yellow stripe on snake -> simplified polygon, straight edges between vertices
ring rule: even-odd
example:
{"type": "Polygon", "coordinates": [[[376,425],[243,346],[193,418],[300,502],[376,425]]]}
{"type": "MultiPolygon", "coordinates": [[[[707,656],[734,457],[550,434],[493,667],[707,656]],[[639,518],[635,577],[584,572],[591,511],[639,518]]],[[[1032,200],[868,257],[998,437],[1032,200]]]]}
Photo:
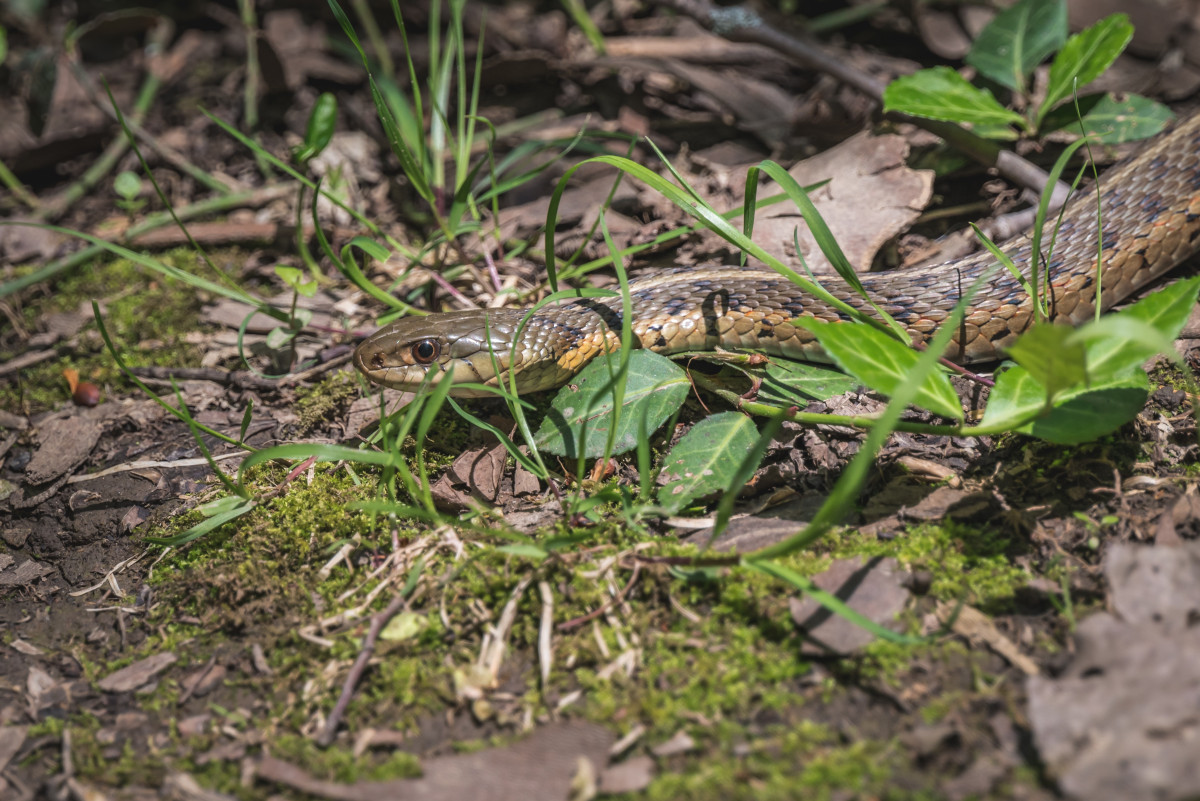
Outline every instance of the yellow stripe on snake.
{"type": "MultiPolygon", "coordinates": [[[[1079,325],[1094,314],[1097,237],[1102,245],[1102,308],[1107,309],[1200,250],[1200,112],[1184,120],[1101,177],[1102,230],[1098,235],[1095,191],[1079,193],[1065,208],[1060,225],[1048,220],[1041,247],[1056,242],[1048,265],[1048,309],[1054,319],[1079,325]]],[[[402,389],[417,389],[431,369],[439,370],[430,380],[507,386],[510,371],[521,394],[562,386],[598,353],[618,348],[623,309],[619,298],[580,299],[541,308],[519,329],[527,309],[496,309],[463,311],[404,318],[378,331],[357,347],[355,365],[371,382],[402,389]]],[[[718,266],[668,269],[631,282],[633,342],[662,354],[715,349],[748,350],[807,360],[825,361],[810,332],[790,323],[800,316],[843,321],[846,317],[769,269],[718,266]]],[[[986,251],[928,268],[864,275],[861,280],[869,296],[904,326],[915,341],[926,342],[949,315],[963,288],[996,263],[986,251]]],[[[1002,267],[973,298],[947,356],[961,364],[993,360],[1032,322],[1031,301],[1019,283],[1002,267]]],[[[1027,233],[1008,242],[1001,248],[1028,276],[1032,241],[1027,233]]],[[[870,315],[870,307],[839,278],[822,277],[822,285],[838,298],[870,315]]],[[[487,394],[456,387],[450,394],[461,396],[487,394]]]]}

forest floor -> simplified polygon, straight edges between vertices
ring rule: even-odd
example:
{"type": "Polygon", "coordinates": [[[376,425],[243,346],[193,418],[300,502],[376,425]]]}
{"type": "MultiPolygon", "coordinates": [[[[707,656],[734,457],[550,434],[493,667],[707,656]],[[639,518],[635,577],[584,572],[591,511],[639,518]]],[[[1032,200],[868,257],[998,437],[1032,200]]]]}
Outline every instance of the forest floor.
{"type": "MultiPolygon", "coordinates": [[[[1194,753],[1200,572],[1197,430],[1181,373],[1167,361],[1152,368],[1150,400],[1135,420],[1096,442],[1063,447],[1018,434],[978,438],[894,432],[878,455],[844,525],[778,562],[898,636],[879,639],[779,578],[730,558],[693,562],[703,548],[744,553],[783,541],[807,525],[859,449],[864,432],[846,426],[783,424],[735,501],[731,523],[711,542],[719,500],[703,497],[675,515],[657,514],[638,491],[644,468],[632,453],[583,465],[546,455],[552,480],[514,459],[491,432],[446,406],[396,447],[430,479],[419,493],[372,463],[320,458],[327,445],[379,451],[380,410],[401,408],[412,396],[371,386],[353,370],[349,354],[386,308],[334,268],[312,232],[310,197],[287,171],[322,92],[337,98],[336,132],[321,155],[301,166],[362,217],[322,201],[316,213],[335,253],[361,235],[389,248],[387,259],[356,258],[374,284],[422,309],[531,304],[548,293],[542,229],[558,178],[591,155],[627,156],[664,175],[651,140],[701,195],[722,211],[743,203],[747,169],[770,157],[806,183],[833,180],[813,195],[856,269],[903,267],[935,258],[946,233],[1018,206],[1017,191],[941,148],[916,126],[880,122],[874,101],[761,45],[727,41],[674,13],[617,1],[596,17],[607,47],[600,55],[558,4],[466,5],[462,23],[465,72],[481,67],[478,138],[461,156],[487,174],[488,133],[512,186],[462,213],[453,248],[444,245],[452,185],[429,210],[389,149],[360,60],[328,10],[271,5],[250,37],[232,5],[210,4],[174,20],[152,10],[61,17],[58,9],[8,20],[7,78],[21,91],[0,94],[0,159],[31,193],[0,196],[3,218],[53,224],[131,249],[72,259],[88,243],[61,229],[0,226],[0,798],[585,798],[595,794],[647,798],[1188,798],[1200,793],[1194,753]],[[138,147],[184,228],[154,218],[165,209],[110,112],[104,89],[138,126],[138,147]],[[309,273],[306,250],[322,278],[298,304],[281,264],[309,273]],[[291,443],[311,449],[244,469],[245,450],[291,443]],[[227,520],[188,543],[160,544],[224,513],[227,520]],[[274,164],[217,125],[250,132],[274,164]],[[104,345],[93,303],[115,348],[140,388],[104,345]],[[215,475],[207,456],[246,491],[243,500],[215,475]],[[276,317],[260,313],[238,291],[274,306],[276,317]],[[189,410],[195,428],[149,395],[189,410]]],[[[614,285],[599,213],[617,249],[641,247],[629,268],[737,263],[738,255],[713,234],[668,235],[691,220],[647,186],[594,161],[575,172],[557,210],[555,250],[572,274],[614,285]]],[[[889,7],[849,17],[821,38],[838,58],[877,78],[962,59],[981,18],[922,6],[915,18],[889,7]]],[[[1182,1],[1144,21],[1103,88],[1155,96],[1182,116],[1200,83],[1200,49],[1169,38],[1191,25],[1182,1]]],[[[434,25],[424,3],[403,5],[408,51],[385,3],[374,11],[406,94],[405,51],[422,80],[454,51],[447,13],[434,25]]],[[[696,389],[649,449],[656,460],[723,401],[696,389]]],[[[754,230],[794,264],[796,214],[774,205],[754,230]]],[[[874,415],[887,401],[856,386],[805,411],[874,415]]],[[[498,399],[461,400],[473,418],[516,438],[510,408],[498,399]]],[[[1199,326],[1188,325],[1178,350],[1194,365],[1199,326]]],[[[1046,165],[1061,146],[1019,148],[1046,165]]],[[[973,384],[957,383],[968,410],[983,401],[973,384]]],[[[1082,1],[1070,4],[1073,24],[1095,19],[1082,1]]],[[[535,422],[551,398],[529,396],[535,422]]]]}

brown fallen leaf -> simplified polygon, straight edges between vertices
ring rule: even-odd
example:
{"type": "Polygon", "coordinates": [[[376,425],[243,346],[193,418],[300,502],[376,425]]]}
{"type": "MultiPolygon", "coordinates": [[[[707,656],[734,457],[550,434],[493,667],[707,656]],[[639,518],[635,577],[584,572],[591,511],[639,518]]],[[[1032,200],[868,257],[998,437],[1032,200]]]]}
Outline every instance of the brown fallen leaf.
{"type": "MultiPolygon", "coordinates": [[[[853,609],[874,622],[886,627],[895,627],[897,616],[904,608],[911,594],[906,587],[907,573],[901,569],[895,559],[878,557],[865,562],[862,557],[834,561],[826,571],[811,578],[816,586],[836,596],[853,609]]],[[[794,597],[788,600],[792,619],[807,635],[801,650],[804,654],[822,655],[851,653],[875,641],[875,635],[858,625],[828,610],[810,597],[794,597]]]]}
{"type": "Polygon", "coordinates": [[[470,798],[474,801],[564,801],[571,791],[573,782],[582,771],[594,779],[607,762],[609,749],[616,738],[606,728],[591,723],[577,721],[556,723],[538,728],[526,738],[509,746],[422,761],[422,778],[348,784],[316,779],[299,767],[267,756],[258,763],[257,779],[286,785],[309,794],[341,801],[372,801],[390,798],[418,798],[424,801],[457,801],[470,798]]]}
{"type": "Polygon", "coordinates": [[[653,758],[646,756],[636,756],[610,767],[600,775],[599,790],[606,795],[613,795],[638,792],[646,788],[655,777],[655,764],[653,758]]]}
{"type": "Polygon", "coordinates": [[[448,472],[457,484],[465,485],[472,496],[491,504],[495,503],[499,495],[501,482],[503,478],[507,452],[503,445],[497,442],[493,445],[473,448],[461,454],[452,464],[448,472]]]}
{"type": "Polygon", "coordinates": [[[59,477],[81,464],[90,454],[101,434],[101,425],[97,418],[81,414],[52,418],[40,426],[38,432],[39,447],[26,469],[26,478],[31,485],[40,485],[59,477]]]}
{"type": "Polygon", "coordinates": [[[1083,620],[1076,632],[1076,656],[1058,678],[1031,677],[1028,682],[1029,716],[1039,754],[1065,794],[1075,799],[1124,798],[1186,799],[1200,796],[1200,761],[1196,761],[1197,711],[1200,706],[1200,630],[1193,623],[1200,611],[1200,542],[1165,548],[1116,543],[1110,548],[1104,566],[1110,589],[1110,606],[1117,614],[1102,612],[1083,620]]]}
{"type": "Polygon", "coordinates": [[[97,687],[106,692],[130,692],[146,684],[171,665],[177,661],[178,657],[173,652],[162,652],[138,661],[112,673],[97,682],[97,687]]]}
{"type": "MultiPolygon", "coordinates": [[[[907,228],[920,214],[932,196],[933,171],[909,169],[904,162],[909,150],[908,141],[897,135],[874,136],[866,131],[792,167],[789,172],[803,187],[828,180],[826,184],[811,193],[811,198],[855,270],[861,272],[869,270],[876,254],[883,245],[907,228]]],[[[804,269],[795,251],[794,237],[798,238],[800,251],[809,268],[818,273],[831,272],[831,268],[799,214],[790,203],[763,207],[757,212],[754,224],[755,241],[794,269],[804,269]]]]}
{"type": "Polygon", "coordinates": [[[13,758],[20,750],[25,740],[28,726],[0,726],[0,771],[4,770],[13,758]]]}

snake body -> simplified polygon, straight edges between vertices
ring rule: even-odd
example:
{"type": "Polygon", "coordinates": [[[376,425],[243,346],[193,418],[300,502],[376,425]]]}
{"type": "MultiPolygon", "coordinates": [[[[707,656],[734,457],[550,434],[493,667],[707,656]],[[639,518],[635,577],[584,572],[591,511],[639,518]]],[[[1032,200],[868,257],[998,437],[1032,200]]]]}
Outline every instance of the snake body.
{"type": "MultiPolygon", "coordinates": [[[[1079,325],[1094,315],[1096,262],[1099,247],[1102,276],[1101,307],[1106,309],[1173,268],[1200,249],[1200,112],[1184,120],[1101,177],[1100,229],[1095,191],[1081,193],[1066,205],[1060,221],[1048,220],[1042,239],[1043,250],[1055,243],[1048,264],[1048,308],[1053,319],[1079,325]]],[[[619,348],[623,314],[620,297],[579,299],[539,309],[525,321],[527,309],[489,309],[407,317],[385,327],[364,341],[355,352],[355,365],[371,382],[402,389],[417,389],[436,365],[438,372],[430,380],[507,386],[509,372],[515,373],[519,393],[547,390],[564,384],[597,354],[619,348]]],[[[665,354],[721,348],[758,351],[806,360],[825,360],[809,332],[790,323],[803,315],[836,322],[847,317],[771,270],[725,266],[658,270],[631,282],[633,344],[665,354]]],[[[904,326],[915,341],[927,341],[949,315],[964,289],[996,262],[986,251],[927,268],[866,275],[861,280],[869,296],[904,326]]],[[[972,300],[948,356],[962,364],[993,360],[1032,322],[1031,301],[1020,284],[1002,267],[972,300]]],[[[1001,248],[1027,276],[1032,252],[1029,233],[1009,241],[1001,248]]],[[[821,282],[834,296],[870,314],[870,306],[842,280],[831,276],[821,282]]],[[[487,393],[455,386],[450,394],[468,397],[487,393]]]]}

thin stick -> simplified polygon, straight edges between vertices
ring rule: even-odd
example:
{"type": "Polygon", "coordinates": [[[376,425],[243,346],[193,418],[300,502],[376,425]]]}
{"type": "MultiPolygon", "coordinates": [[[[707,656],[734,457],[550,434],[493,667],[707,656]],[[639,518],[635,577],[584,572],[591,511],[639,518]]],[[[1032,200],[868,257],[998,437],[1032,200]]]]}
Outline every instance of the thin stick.
{"type": "Polygon", "coordinates": [[[336,737],[337,730],[358,684],[374,652],[376,643],[380,634],[389,621],[407,605],[407,598],[403,592],[399,592],[386,609],[372,617],[371,624],[360,654],[346,677],[340,697],[330,713],[322,730],[316,739],[317,744],[322,747],[329,747],[336,737]]]}

